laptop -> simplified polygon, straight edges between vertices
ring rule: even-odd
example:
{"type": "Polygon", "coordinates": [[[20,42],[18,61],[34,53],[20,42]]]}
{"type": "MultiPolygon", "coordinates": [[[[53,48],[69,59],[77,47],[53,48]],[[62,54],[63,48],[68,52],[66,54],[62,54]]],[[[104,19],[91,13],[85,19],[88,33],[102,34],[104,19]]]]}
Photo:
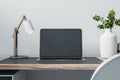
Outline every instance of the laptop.
{"type": "Polygon", "coordinates": [[[66,60],[64,61],[77,60],[84,61],[83,57],[82,56],[82,30],[80,29],[41,29],[40,32],[40,59],[39,59],[40,61],[45,60],[50,61],[54,60],[58,61],[62,61],[66,60]]]}

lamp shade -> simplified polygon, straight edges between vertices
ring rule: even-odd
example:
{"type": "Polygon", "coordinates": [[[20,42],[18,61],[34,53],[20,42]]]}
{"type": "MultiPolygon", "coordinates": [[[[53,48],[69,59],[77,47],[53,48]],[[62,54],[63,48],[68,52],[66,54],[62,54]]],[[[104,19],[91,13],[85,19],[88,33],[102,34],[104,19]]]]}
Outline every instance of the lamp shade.
{"type": "Polygon", "coordinates": [[[30,34],[34,33],[34,29],[31,23],[31,21],[26,19],[27,20],[22,21],[24,22],[22,23],[27,33],[30,34]]]}

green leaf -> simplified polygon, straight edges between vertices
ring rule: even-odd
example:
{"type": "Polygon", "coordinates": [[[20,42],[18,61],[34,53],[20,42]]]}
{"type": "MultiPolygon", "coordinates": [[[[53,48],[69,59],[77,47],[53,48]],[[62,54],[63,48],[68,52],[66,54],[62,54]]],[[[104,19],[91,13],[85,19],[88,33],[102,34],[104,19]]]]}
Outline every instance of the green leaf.
{"type": "Polygon", "coordinates": [[[100,29],[104,29],[104,25],[100,25],[100,23],[97,27],[100,29]]]}
{"type": "Polygon", "coordinates": [[[120,19],[117,20],[116,18],[115,24],[119,26],[120,26],[120,19]]]}
{"type": "Polygon", "coordinates": [[[93,15],[93,20],[100,21],[101,19],[101,17],[97,15],[95,15],[94,17],[93,15]]]}
{"type": "Polygon", "coordinates": [[[113,20],[115,19],[115,12],[116,11],[112,10],[108,13],[108,17],[106,18],[113,20]]]}

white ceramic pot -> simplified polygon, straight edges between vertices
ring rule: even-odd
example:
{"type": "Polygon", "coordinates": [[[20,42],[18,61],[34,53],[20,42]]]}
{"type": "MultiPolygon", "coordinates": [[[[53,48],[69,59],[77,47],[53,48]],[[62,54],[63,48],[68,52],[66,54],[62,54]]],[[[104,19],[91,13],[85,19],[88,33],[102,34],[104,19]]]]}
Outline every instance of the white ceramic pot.
{"type": "Polygon", "coordinates": [[[117,37],[112,33],[111,29],[106,29],[104,34],[102,36],[101,34],[100,41],[100,56],[103,58],[109,58],[109,57],[114,55],[117,54],[117,37]]]}

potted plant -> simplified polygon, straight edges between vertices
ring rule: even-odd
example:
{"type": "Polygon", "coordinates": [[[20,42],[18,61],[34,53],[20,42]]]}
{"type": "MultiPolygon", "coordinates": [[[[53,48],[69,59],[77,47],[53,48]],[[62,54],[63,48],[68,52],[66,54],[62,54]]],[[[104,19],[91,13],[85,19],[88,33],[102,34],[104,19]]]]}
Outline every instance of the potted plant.
{"type": "Polygon", "coordinates": [[[96,22],[100,22],[101,23],[97,25],[97,28],[101,29],[105,29],[105,33],[101,35],[100,40],[100,54],[102,58],[107,58],[117,53],[117,37],[112,33],[112,29],[116,24],[116,26],[120,26],[120,19],[116,19],[115,16],[116,14],[114,10],[113,10],[109,11],[109,12],[107,16],[107,18],[102,17],[98,15],[93,16],[93,20],[98,21],[96,22]]]}

